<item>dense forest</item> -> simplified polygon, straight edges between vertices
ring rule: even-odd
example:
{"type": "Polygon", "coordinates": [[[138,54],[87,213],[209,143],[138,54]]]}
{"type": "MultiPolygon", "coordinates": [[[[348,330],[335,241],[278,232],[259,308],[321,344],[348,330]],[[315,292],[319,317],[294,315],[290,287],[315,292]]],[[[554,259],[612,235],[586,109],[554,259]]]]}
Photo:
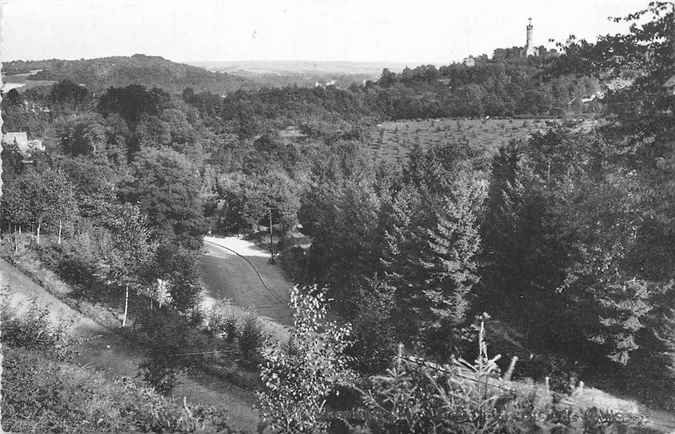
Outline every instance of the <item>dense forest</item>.
{"type": "MultiPolygon", "coordinates": [[[[434,377],[427,368],[467,358],[478,373],[509,372],[509,378],[546,381],[557,394],[569,394],[582,381],[672,411],[675,407],[675,130],[673,88],[663,87],[673,73],[672,6],[658,2],[624,20],[637,23],[625,35],[601,36],[595,44],[570,38],[557,53],[521,59],[499,49],[492,58],[478,57],[475,65],[422,66],[396,74],[385,70],[378,81],[341,87],[251,89],[227,75],[206,73],[196,68],[165,69],[145,56],[111,62],[12,62],[7,67],[12,74],[40,68],[39,78],[59,81],[52,86],[10,91],[2,99],[5,131],[23,131],[44,143],[47,151],[30,155],[10,144],[2,149],[3,183],[1,222],[4,252],[16,252],[19,230],[37,235],[33,247],[45,265],[82,290],[83,296],[119,305],[131,296],[128,315],[136,331],[153,341],[143,377],[160,392],[170,393],[174,371],[185,368],[167,354],[190,345],[188,330],[201,321],[197,307],[200,287],[196,263],[205,233],[254,235],[270,221],[282,235],[276,246],[281,264],[299,287],[291,296],[296,319],[291,345],[265,347],[254,338],[252,361],[261,371],[260,404],[267,421],[281,432],[312,432],[317,428],[357,426],[376,432],[474,432],[481,423],[495,423],[486,432],[517,432],[533,428],[536,405],[521,396],[494,398],[488,407],[450,399],[459,390],[443,377],[434,377]],[[405,161],[375,160],[367,149],[377,123],[387,120],[521,115],[553,118],[547,130],[486,149],[469,139],[432,144],[412,143],[405,161]],[[591,132],[555,120],[580,115],[597,119],[591,132]],[[518,363],[488,358],[483,342],[495,353],[518,357],[518,363]],[[627,87],[610,86],[617,80],[629,80],[627,87]],[[414,362],[401,364],[404,350],[414,362]],[[293,242],[300,236],[310,247],[293,242]]],[[[565,423],[554,406],[539,414],[548,423],[565,423]]]]}
{"type": "Polygon", "coordinates": [[[3,68],[6,75],[29,74],[28,80],[43,80],[58,81],[67,79],[86,87],[95,93],[111,86],[122,87],[134,84],[149,87],[160,87],[172,93],[178,93],[187,87],[192,87],[201,91],[207,91],[220,95],[239,89],[256,87],[251,81],[234,75],[207,71],[201,68],[169,61],[161,57],[136,54],[130,57],[112,57],[96,59],[66,60],[54,59],[38,61],[24,61],[18,60],[4,63],[3,68]]]}

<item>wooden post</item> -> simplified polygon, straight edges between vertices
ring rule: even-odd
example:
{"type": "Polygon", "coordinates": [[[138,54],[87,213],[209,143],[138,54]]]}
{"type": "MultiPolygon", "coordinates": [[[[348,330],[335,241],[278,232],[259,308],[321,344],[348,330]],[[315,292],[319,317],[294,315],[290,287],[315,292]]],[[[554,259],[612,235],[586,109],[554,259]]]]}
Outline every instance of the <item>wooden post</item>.
{"type": "Polygon", "coordinates": [[[511,360],[510,364],[503,378],[506,381],[510,381],[514,371],[518,358],[517,356],[514,356],[511,360]]]}
{"type": "Polygon", "coordinates": [[[124,314],[123,318],[122,327],[126,327],[127,318],[128,312],[128,308],[129,290],[128,285],[126,285],[125,290],[125,299],[124,314]]]}
{"type": "Polygon", "coordinates": [[[272,210],[270,207],[269,214],[269,221],[270,241],[270,247],[271,257],[273,260],[274,254],[273,238],[272,219],[272,210]]]}
{"type": "Polygon", "coordinates": [[[404,347],[403,343],[398,343],[398,348],[396,360],[396,368],[399,372],[401,368],[403,355],[404,347]]]}

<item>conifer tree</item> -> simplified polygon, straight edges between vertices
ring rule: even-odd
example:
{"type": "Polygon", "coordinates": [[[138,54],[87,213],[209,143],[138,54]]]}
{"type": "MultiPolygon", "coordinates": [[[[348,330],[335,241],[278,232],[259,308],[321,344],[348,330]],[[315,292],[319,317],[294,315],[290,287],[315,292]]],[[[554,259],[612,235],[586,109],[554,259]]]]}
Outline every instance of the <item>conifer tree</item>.
{"type": "Polygon", "coordinates": [[[460,327],[465,324],[470,307],[473,290],[479,279],[478,272],[477,256],[480,246],[480,237],[476,222],[476,204],[483,199],[483,186],[475,180],[467,177],[456,183],[452,196],[446,200],[446,206],[438,213],[436,228],[427,231],[427,247],[428,257],[419,258],[426,273],[424,294],[426,315],[423,320],[423,327],[427,333],[432,352],[446,357],[455,349],[460,333],[460,327]]]}
{"type": "Polygon", "coordinates": [[[481,255],[482,295],[479,302],[482,310],[490,311],[496,308],[500,308],[512,298],[509,292],[517,286],[517,278],[521,275],[518,262],[523,254],[517,240],[521,225],[520,216],[523,205],[524,188],[521,182],[520,167],[521,152],[517,142],[511,142],[506,146],[501,148],[493,161],[483,218],[481,225],[482,251],[481,255]]]}

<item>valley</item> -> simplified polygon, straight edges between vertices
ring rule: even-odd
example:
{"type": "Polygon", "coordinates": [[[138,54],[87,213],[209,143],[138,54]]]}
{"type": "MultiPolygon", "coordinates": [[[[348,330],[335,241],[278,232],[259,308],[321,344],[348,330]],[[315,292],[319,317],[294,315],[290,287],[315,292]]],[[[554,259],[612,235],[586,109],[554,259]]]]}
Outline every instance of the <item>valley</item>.
{"type": "MultiPolygon", "coordinates": [[[[254,14],[238,16],[235,5],[225,21],[201,7],[179,15],[171,0],[154,7],[126,1],[121,10],[137,10],[134,20],[121,13],[112,23],[116,37],[101,39],[107,24],[66,48],[27,36],[18,54],[39,43],[58,54],[97,43],[92,55],[3,61],[1,100],[0,262],[3,432],[350,433],[669,433],[675,430],[675,103],[673,5],[659,1],[612,21],[624,32],[536,45],[550,25],[541,17],[528,18],[516,7],[486,9],[466,24],[480,28],[492,17],[515,28],[525,45],[500,46],[453,61],[408,66],[395,62],[232,61],[179,63],[174,58],[227,58],[227,53],[279,53],[280,58],[336,35],[296,39],[310,28],[343,26],[337,42],[358,50],[414,52],[458,46],[457,26],[395,27],[379,21],[372,39],[354,38],[348,25],[362,25],[372,8],[330,5],[331,13],[348,12],[346,22],[326,20],[327,9],[302,25],[273,32],[278,23],[299,18],[298,12],[260,7],[254,14]],[[151,18],[158,20],[148,41],[141,38],[151,18]],[[110,55],[141,50],[159,54],[110,55]]],[[[604,2],[563,26],[568,28],[619,9],[604,2]]],[[[79,14],[64,13],[33,32],[59,29],[79,14]]],[[[488,29],[464,48],[479,46],[498,29],[488,29]]],[[[29,24],[49,7],[32,8],[29,24]]],[[[335,58],[339,50],[318,57],[335,58]]]]}

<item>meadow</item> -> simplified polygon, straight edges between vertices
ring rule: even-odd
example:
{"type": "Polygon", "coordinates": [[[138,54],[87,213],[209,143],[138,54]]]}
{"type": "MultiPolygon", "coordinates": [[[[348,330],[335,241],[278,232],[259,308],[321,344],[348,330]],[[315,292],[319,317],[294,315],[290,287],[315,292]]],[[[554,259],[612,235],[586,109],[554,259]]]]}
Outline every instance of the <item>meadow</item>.
{"type": "Polygon", "coordinates": [[[371,133],[369,148],[378,160],[383,159],[389,161],[402,162],[414,146],[419,144],[424,147],[460,141],[469,142],[472,147],[492,152],[513,139],[525,139],[534,132],[545,131],[548,125],[562,122],[556,119],[466,119],[443,118],[439,119],[390,121],[378,124],[371,133]]]}

